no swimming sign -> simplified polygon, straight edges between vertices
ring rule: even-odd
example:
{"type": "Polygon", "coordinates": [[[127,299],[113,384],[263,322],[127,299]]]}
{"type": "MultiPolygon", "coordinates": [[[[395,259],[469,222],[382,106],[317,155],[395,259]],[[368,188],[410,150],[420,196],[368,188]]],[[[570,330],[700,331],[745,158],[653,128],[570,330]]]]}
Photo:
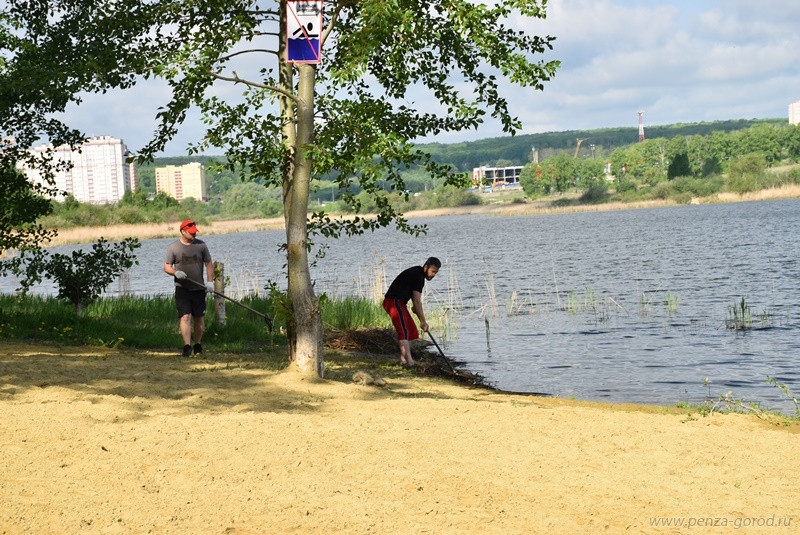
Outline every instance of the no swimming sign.
{"type": "Polygon", "coordinates": [[[296,0],[287,0],[287,61],[297,63],[320,63],[320,35],[322,27],[322,21],[323,1],[296,0]]]}

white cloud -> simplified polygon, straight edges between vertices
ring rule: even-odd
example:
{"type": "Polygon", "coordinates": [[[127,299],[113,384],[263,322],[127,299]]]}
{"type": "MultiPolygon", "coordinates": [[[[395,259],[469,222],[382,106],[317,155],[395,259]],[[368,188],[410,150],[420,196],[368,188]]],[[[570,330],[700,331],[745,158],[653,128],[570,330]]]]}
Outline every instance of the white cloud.
{"type": "MultiPolygon", "coordinates": [[[[562,61],[562,67],[543,92],[509,86],[504,96],[515,106],[511,109],[523,119],[523,133],[625,126],[638,127],[637,110],[645,110],[645,125],[744,118],[785,117],[789,103],[800,99],[800,33],[795,30],[800,17],[800,2],[765,0],[757,4],[740,0],[549,0],[547,20],[513,20],[513,25],[535,35],[555,35],[554,50],[544,57],[562,61]]],[[[146,143],[154,131],[157,108],[167,103],[170,94],[166,85],[150,82],[132,91],[88,97],[86,104],[69,112],[88,133],[121,136],[134,152],[146,143]]],[[[488,120],[478,131],[455,133],[421,141],[457,142],[505,135],[498,121],[488,120]]],[[[186,145],[200,137],[202,125],[197,116],[192,116],[166,154],[185,154],[186,145]]],[[[414,99],[415,91],[408,93],[419,109],[432,110],[438,105],[427,96],[414,99]]]]}
{"type": "MultiPolygon", "coordinates": [[[[800,17],[800,3],[774,1],[758,4],[740,1],[722,1],[550,0],[547,20],[529,22],[529,32],[556,35],[555,48],[548,59],[561,59],[562,67],[543,92],[532,92],[528,89],[512,89],[509,101],[525,103],[525,107],[517,110],[524,124],[523,133],[621,126],[638,127],[638,109],[645,109],[645,124],[663,124],[743,118],[784,117],[790,102],[800,99],[800,36],[795,27],[800,17]]],[[[490,123],[471,135],[471,139],[500,136],[502,132],[498,125],[490,123]]],[[[456,134],[440,140],[445,142],[467,139],[456,134]]]]}

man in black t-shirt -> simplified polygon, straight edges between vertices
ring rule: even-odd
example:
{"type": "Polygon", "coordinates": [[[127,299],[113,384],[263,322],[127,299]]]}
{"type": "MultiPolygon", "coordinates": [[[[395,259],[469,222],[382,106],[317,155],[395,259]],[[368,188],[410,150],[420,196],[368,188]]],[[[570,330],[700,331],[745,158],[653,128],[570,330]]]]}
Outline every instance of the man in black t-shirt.
{"type": "Polygon", "coordinates": [[[428,330],[428,325],[424,313],[421,300],[422,292],[425,282],[433,279],[441,267],[440,259],[430,256],[423,266],[417,266],[406,269],[398,275],[389,287],[385,295],[383,306],[391,318],[397,333],[400,352],[400,365],[414,366],[410,348],[410,340],[418,339],[419,335],[416,325],[409,312],[407,305],[408,301],[412,300],[412,310],[420,320],[420,328],[423,332],[428,330]]]}

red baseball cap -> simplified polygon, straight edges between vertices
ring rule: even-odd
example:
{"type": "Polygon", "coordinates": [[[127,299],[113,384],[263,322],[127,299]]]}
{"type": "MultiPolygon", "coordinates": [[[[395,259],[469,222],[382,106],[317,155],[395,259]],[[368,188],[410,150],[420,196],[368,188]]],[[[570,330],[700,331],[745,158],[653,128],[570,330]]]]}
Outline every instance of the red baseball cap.
{"type": "Polygon", "coordinates": [[[181,231],[185,229],[192,230],[197,230],[196,223],[192,220],[185,220],[180,224],[180,229],[181,231]]]}

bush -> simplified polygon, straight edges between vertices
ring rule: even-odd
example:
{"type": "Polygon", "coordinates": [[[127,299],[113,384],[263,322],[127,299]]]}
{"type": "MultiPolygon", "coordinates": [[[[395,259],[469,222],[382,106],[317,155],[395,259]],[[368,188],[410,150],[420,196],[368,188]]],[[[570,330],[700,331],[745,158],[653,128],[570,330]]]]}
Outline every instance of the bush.
{"type": "Polygon", "coordinates": [[[625,192],[637,189],[636,183],[632,180],[625,178],[618,178],[615,189],[617,193],[625,193],[625,192]]]}
{"type": "Polygon", "coordinates": [[[674,194],[671,198],[678,204],[690,204],[693,197],[691,193],[687,192],[679,193],[674,194]]]}
{"type": "Polygon", "coordinates": [[[729,177],[726,184],[727,189],[731,192],[739,194],[742,194],[754,191],[760,188],[755,177],[753,176],[745,176],[741,175],[736,177],[729,177]]]}
{"type": "Polygon", "coordinates": [[[75,307],[77,317],[81,317],[85,306],[96,300],[109,285],[124,271],[138,262],[133,251],[141,246],[137,238],[127,238],[121,242],[110,244],[101,237],[92,247],[92,251],[88,253],[79,249],[72,252],[71,256],[59,253],[51,254],[43,249],[26,250],[7,264],[16,276],[23,276],[20,291],[24,296],[33,285],[42,282],[43,277],[52,280],[58,285],[58,298],[65,299],[72,303],[75,307]]]}
{"type": "Polygon", "coordinates": [[[276,217],[283,214],[283,204],[281,201],[274,199],[268,199],[261,203],[261,210],[263,215],[268,218],[272,217],[276,217]]]}
{"type": "Polygon", "coordinates": [[[143,211],[136,207],[132,206],[120,206],[115,212],[116,219],[120,222],[126,224],[135,224],[147,222],[147,218],[143,211]]]}
{"type": "Polygon", "coordinates": [[[672,182],[661,182],[652,188],[652,195],[654,199],[664,200],[668,199],[675,193],[672,186],[672,182]]]}
{"type": "Polygon", "coordinates": [[[609,196],[608,192],[608,188],[605,182],[599,182],[599,181],[591,184],[584,194],[579,198],[579,202],[586,204],[596,204],[606,202],[609,196]]]}

